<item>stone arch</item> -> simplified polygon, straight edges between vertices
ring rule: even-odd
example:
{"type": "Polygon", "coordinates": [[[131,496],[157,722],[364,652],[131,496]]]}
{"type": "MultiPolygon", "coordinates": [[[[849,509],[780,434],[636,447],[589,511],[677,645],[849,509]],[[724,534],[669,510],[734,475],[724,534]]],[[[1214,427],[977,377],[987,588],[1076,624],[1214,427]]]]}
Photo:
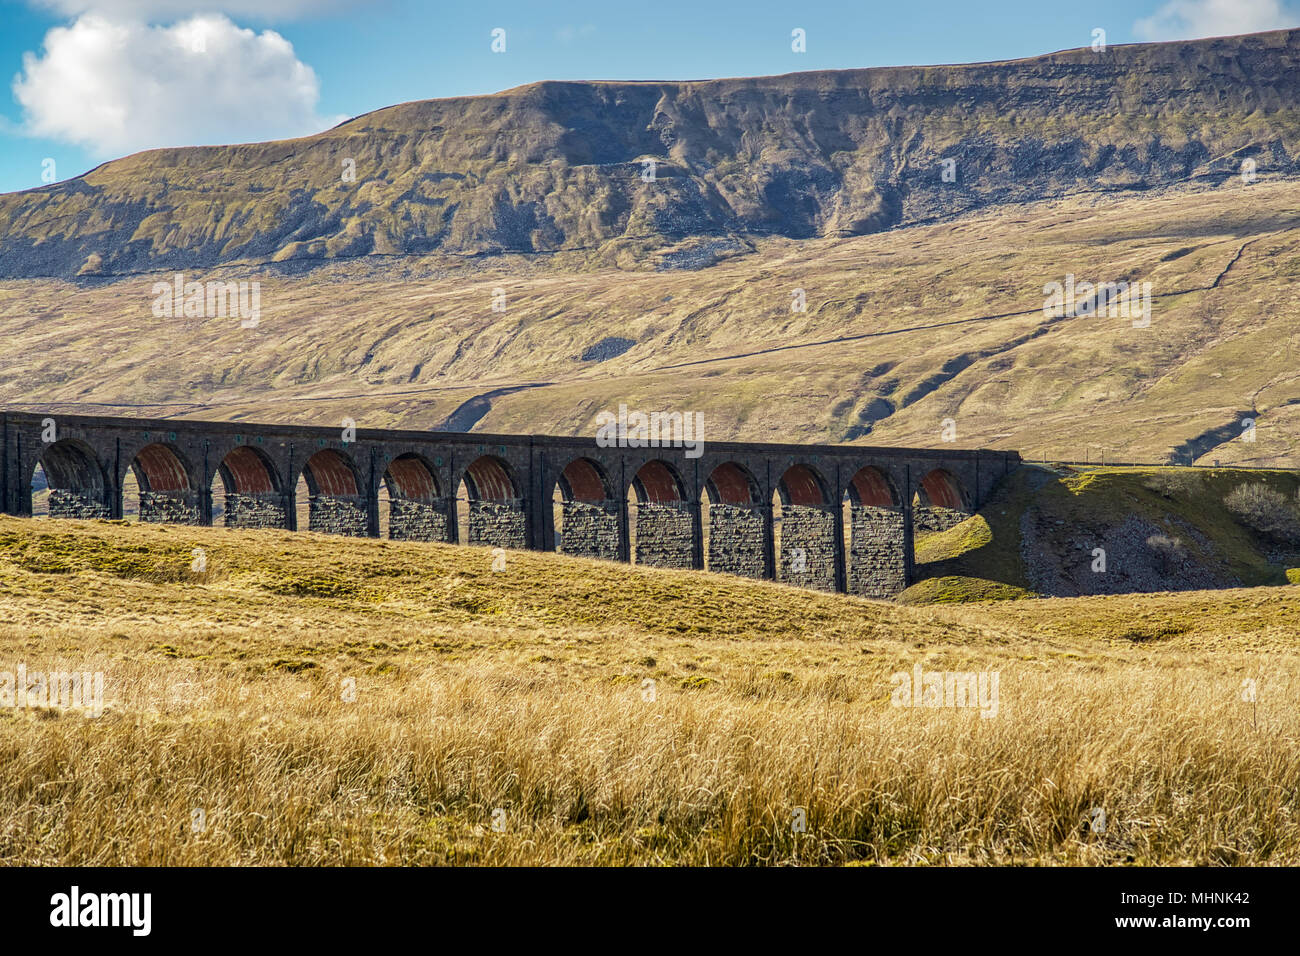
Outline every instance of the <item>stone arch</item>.
{"type": "Polygon", "coordinates": [[[767,545],[769,510],[764,506],[759,484],[751,472],[741,464],[731,461],[718,465],[709,475],[702,490],[702,506],[708,510],[702,523],[704,533],[704,552],[707,570],[757,578],[768,577],[767,545]]]}
{"type": "Polygon", "coordinates": [[[657,567],[688,568],[694,567],[694,522],[685,492],[685,483],[675,469],[663,459],[650,459],[639,468],[629,486],[629,535],[634,563],[657,567]]]}
{"type": "MultiPolygon", "coordinates": [[[[225,455],[216,470],[216,477],[220,479],[223,493],[223,503],[220,514],[224,526],[230,528],[287,528],[283,487],[275,466],[263,451],[247,445],[238,445],[225,455]]],[[[214,503],[214,524],[217,510],[214,503]]]]}
{"type": "Polygon", "coordinates": [[[809,466],[801,464],[793,464],[785,471],[778,482],[777,492],[783,505],[811,507],[823,507],[829,503],[830,497],[827,491],[827,484],[817,471],[809,466]]]}
{"type": "Polygon", "coordinates": [[[346,452],[331,448],[323,448],[311,456],[303,466],[300,481],[305,482],[308,499],[309,531],[360,537],[368,535],[369,529],[367,502],[361,491],[363,485],[354,461],[346,452]]]}
{"type": "Polygon", "coordinates": [[[468,530],[464,540],[467,544],[519,549],[527,547],[527,530],[526,515],[519,484],[509,464],[503,458],[485,454],[473,461],[465,471],[461,480],[458,497],[464,508],[459,517],[468,530]]]}
{"type": "Polygon", "coordinates": [[[846,582],[849,593],[878,598],[893,597],[906,587],[906,559],[905,518],[896,486],[886,472],[874,466],[864,466],[855,473],[846,487],[844,501],[847,516],[845,532],[847,548],[846,582]]]}
{"type": "Polygon", "coordinates": [[[194,525],[201,523],[201,513],[197,488],[191,478],[191,468],[178,449],[168,443],[152,442],[141,447],[131,460],[129,468],[135,479],[139,496],[139,521],[146,522],[194,525]]]}
{"type": "Polygon", "coordinates": [[[965,490],[957,477],[946,469],[936,468],[925,475],[918,485],[917,494],[923,506],[949,508],[955,510],[968,510],[968,500],[965,490]]]}
{"type": "Polygon", "coordinates": [[[617,561],[620,555],[618,503],[605,470],[594,459],[579,457],[569,462],[556,480],[552,495],[555,543],[556,550],[565,553],[617,561]]]}
{"type": "Polygon", "coordinates": [[[887,473],[874,466],[864,466],[854,474],[847,488],[847,493],[854,504],[867,507],[896,508],[901,504],[901,499],[893,482],[887,473]]]}
{"type": "Polygon", "coordinates": [[[45,477],[49,491],[48,506],[49,516],[55,518],[111,518],[108,490],[109,483],[94,451],[88,444],[77,439],[62,439],[46,446],[38,456],[28,476],[27,499],[30,503],[31,481],[39,465],[45,477]]]}
{"type": "Polygon", "coordinates": [[[832,591],[836,589],[836,508],[832,505],[827,482],[813,467],[795,462],[783,473],[773,493],[773,511],[774,545],[778,555],[777,568],[778,580],[801,586],[832,591]]]}
{"type": "Polygon", "coordinates": [[[479,500],[501,502],[519,499],[518,485],[513,475],[513,471],[505,460],[496,456],[484,455],[475,460],[466,470],[464,477],[467,489],[472,497],[479,500]]]}
{"type": "Polygon", "coordinates": [[[639,501],[655,504],[667,504],[685,500],[685,483],[675,468],[662,459],[653,459],[644,463],[634,475],[633,486],[639,501]]]}
{"type": "Polygon", "coordinates": [[[951,472],[943,468],[934,468],[919,481],[913,500],[913,520],[915,533],[925,533],[946,530],[971,516],[970,499],[959,479],[951,472]]]}
{"type": "Polygon", "coordinates": [[[383,487],[387,490],[388,504],[388,537],[394,540],[447,541],[449,528],[446,498],[435,469],[422,455],[411,452],[398,455],[389,462],[383,476],[383,487]]]}

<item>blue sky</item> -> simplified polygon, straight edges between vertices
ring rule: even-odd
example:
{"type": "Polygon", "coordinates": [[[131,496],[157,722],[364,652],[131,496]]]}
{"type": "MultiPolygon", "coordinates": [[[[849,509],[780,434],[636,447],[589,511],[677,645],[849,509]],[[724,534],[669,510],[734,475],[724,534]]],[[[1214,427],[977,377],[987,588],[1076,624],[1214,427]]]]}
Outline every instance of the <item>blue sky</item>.
{"type": "Polygon", "coordinates": [[[688,79],[872,66],[969,62],[1028,56],[1090,44],[1094,27],[1104,28],[1108,44],[1235,33],[1300,24],[1297,0],[1104,0],[1070,3],[1041,0],[910,0],[906,2],[790,2],[718,0],[459,2],[400,0],[216,0],[0,0],[0,62],[6,70],[0,109],[0,192],[39,187],[44,173],[62,181],[105,161],[150,146],[237,142],[307,134],[344,118],[403,101],[495,91],[543,79],[688,79]],[[806,31],[806,53],[791,51],[791,30],[806,31]],[[505,53],[491,51],[493,29],[505,29],[505,53]]]}

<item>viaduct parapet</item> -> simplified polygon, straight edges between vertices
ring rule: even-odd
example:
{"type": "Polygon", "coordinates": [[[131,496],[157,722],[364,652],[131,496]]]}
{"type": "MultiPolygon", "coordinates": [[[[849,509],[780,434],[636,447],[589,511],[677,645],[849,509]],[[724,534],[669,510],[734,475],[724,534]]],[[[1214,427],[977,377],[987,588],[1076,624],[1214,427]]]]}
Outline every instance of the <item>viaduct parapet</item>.
{"type": "Polygon", "coordinates": [[[663,567],[704,569],[871,597],[891,597],[912,582],[915,532],[948,528],[985,503],[1000,480],[1020,464],[1020,454],[1008,451],[708,442],[696,458],[679,448],[606,448],[591,438],[436,432],[357,428],[354,434],[324,427],[1,412],[0,511],[31,516],[38,465],[48,487],[50,517],[122,518],[125,497],[138,494],[139,520],[182,524],[277,528],[372,537],[542,550],[663,567]]]}

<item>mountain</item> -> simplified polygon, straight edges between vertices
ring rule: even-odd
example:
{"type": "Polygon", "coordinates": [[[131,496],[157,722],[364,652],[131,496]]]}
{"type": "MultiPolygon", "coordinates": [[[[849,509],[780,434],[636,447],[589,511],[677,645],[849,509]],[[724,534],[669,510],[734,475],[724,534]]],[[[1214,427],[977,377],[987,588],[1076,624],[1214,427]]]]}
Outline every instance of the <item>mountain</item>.
{"type": "Polygon", "coordinates": [[[708,439],[1014,447],[1030,458],[1293,466],[1300,448],[1300,132],[1295,111],[1299,30],[1196,42],[1074,51],[1014,63],[874,70],[693,83],[544,83],[492,96],[416,103],[383,110],[308,139],[251,146],[153,151],[111,163],[67,184],[0,197],[0,404],[33,409],[212,418],[594,435],[596,414],[619,405],[702,412],[708,439]],[[182,281],[257,283],[260,320],[156,310],[159,288],[169,288],[182,281]],[[1116,281],[1147,292],[1148,319],[1047,310],[1052,286],[1116,281]],[[944,158],[956,158],[956,182],[943,181],[944,158]],[[356,182],[342,181],[343,159],[355,159],[356,182]],[[656,159],[654,181],[640,179],[648,158],[656,159]]]}
{"type": "Polygon", "coordinates": [[[654,258],[658,266],[698,266],[748,249],[747,236],[846,237],[950,218],[989,206],[1088,193],[1223,183],[1249,158],[1271,175],[1295,175],[1300,118],[1300,30],[1191,42],[1072,50],[1032,59],[973,65],[870,69],[695,82],[544,82],[492,95],[417,102],[379,110],[309,138],[253,145],[154,150],[118,160],[61,184],[0,197],[0,277],[106,275],[247,261],[306,262],[369,255],[540,253],[580,249],[597,262],[628,267],[651,251],[692,238],[715,241],[654,258]]]}

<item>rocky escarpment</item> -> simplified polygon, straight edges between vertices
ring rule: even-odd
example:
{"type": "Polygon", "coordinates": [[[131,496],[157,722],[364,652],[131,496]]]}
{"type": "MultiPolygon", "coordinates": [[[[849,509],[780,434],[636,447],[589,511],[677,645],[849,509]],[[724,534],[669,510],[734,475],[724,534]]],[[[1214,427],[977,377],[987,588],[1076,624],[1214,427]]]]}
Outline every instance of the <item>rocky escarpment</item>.
{"type": "Polygon", "coordinates": [[[163,268],[200,268],[240,260],[303,265],[329,258],[377,255],[579,251],[611,263],[648,268],[699,268],[745,247],[736,236],[847,236],[948,217],[985,206],[1102,190],[1138,190],[1224,181],[1252,159],[1257,175],[1294,176],[1300,137],[1300,31],[1284,31],[1237,38],[1076,50],[1015,62],[792,74],[778,77],[691,82],[544,82],[493,95],[408,103],[370,113],[311,138],[251,145],[155,150],[109,163],[69,182],[0,197],[0,277],[102,275],[163,268]],[[647,258],[632,253],[670,246],[673,253],[647,258]]]}

